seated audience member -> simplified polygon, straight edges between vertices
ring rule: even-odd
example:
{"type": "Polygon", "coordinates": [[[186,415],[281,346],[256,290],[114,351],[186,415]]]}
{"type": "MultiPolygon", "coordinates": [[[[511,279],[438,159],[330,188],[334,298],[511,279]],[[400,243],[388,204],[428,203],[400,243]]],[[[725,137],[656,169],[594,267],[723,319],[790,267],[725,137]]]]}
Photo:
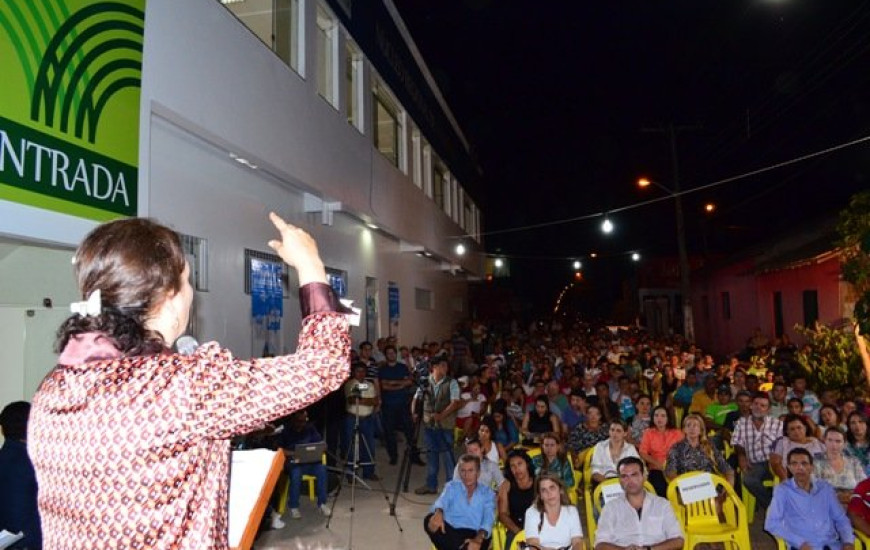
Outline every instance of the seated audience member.
{"type": "Polygon", "coordinates": [[[823,548],[852,550],[855,537],[850,522],[838,500],[833,487],[824,480],[813,478],[813,456],[804,448],[797,447],[787,454],[787,467],[793,477],[782,482],[774,488],[773,496],[765,521],[765,530],[785,541],[790,548],[823,548]]]}
{"type": "Polygon", "coordinates": [[[793,448],[805,448],[812,455],[823,453],[825,449],[824,445],[817,439],[811,435],[810,427],[803,415],[790,413],[783,419],[783,436],[775,442],[770,455],[770,467],[774,474],[781,480],[787,478],[787,471],[783,464],[783,460],[793,448]]]}
{"type": "MultiPolygon", "coordinates": [[[[858,459],[864,469],[866,475],[870,475],[870,434],[868,434],[868,428],[867,417],[863,414],[857,411],[852,411],[847,418],[847,452],[852,456],[858,459]]],[[[844,403],[844,411],[847,409],[844,403]]]]}
{"type": "Polygon", "coordinates": [[[859,531],[865,535],[870,536],[870,477],[860,482],[855,488],[851,496],[847,509],[847,514],[855,530],[859,531]]]}
{"type": "Polygon", "coordinates": [[[595,538],[596,542],[595,550],[616,550],[633,549],[678,550],[683,547],[684,541],[681,529],[670,503],[664,498],[651,494],[643,489],[646,478],[643,461],[636,457],[628,457],[620,460],[617,467],[620,483],[624,494],[607,503],[602,510],[598,523],[595,538]]]}
{"type": "Polygon", "coordinates": [[[33,467],[27,453],[26,437],[30,403],[23,401],[9,403],[0,413],[0,429],[5,440],[0,450],[0,485],[3,489],[4,497],[0,499],[0,529],[15,533],[23,533],[23,538],[18,540],[10,549],[38,549],[42,547],[42,535],[37,502],[37,482],[33,467]]]}
{"type": "Polygon", "coordinates": [[[596,392],[597,400],[596,404],[599,406],[604,418],[608,422],[621,418],[619,406],[611,398],[610,386],[606,382],[599,379],[599,381],[596,385],[596,392]]]}
{"type": "Polygon", "coordinates": [[[534,504],[525,511],[525,529],[526,541],[530,544],[542,549],[556,549],[570,546],[571,550],[580,550],[584,549],[583,533],[577,508],[571,504],[562,481],[558,476],[548,473],[542,473],[535,481],[534,487],[535,497],[534,504]]]}
{"type": "Polygon", "coordinates": [[[719,450],[715,448],[707,438],[703,419],[699,415],[689,414],[683,421],[683,432],[686,437],[673,445],[668,454],[666,465],[666,477],[670,480],[687,472],[698,471],[712,473],[724,477],[733,487],[735,478],[734,472],[719,450]]]}
{"type": "Polygon", "coordinates": [[[792,378],[792,385],[791,389],[788,393],[788,399],[797,398],[801,400],[803,406],[801,412],[808,417],[815,423],[818,421],[818,411],[822,404],[815,393],[807,388],[807,380],[805,374],[799,373],[792,378]]]}
{"type": "Polygon", "coordinates": [[[640,458],[634,445],[625,441],[627,431],[625,423],[618,418],[610,423],[609,438],[595,445],[591,461],[592,481],[596,485],[605,479],[617,477],[617,463],[622,459],[629,456],[640,458]]]}
{"type": "Polygon", "coordinates": [[[769,504],[771,496],[771,489],[763,483],[771,477],[769,461],[772,444],[781,436],[783,430],[781,421],[768,416],[769,406],[769,397],[765,394],[759,393],[754,396],[751,407],[752,411],[750,416],[739,420],[736,424],[732,437],[731,444],[735,449],[744,485],[755,496],[757,505],[760,509],[766,509],[769,504]]]}
{"type": "MultiPolygon", "coordinates": [[[[817,430],[817,425],[810,416],[803,413],[803,403],[799,398],[792,397],[787,400],[787,414],[794,414],[802,417],[810,427],[809,435],[814,435],[817,430]]],[[[784,417],[782,417],[783,421],[784,417]]]]}
{"type": "Polygon", "coordinates": [[[717,390],[716,401],[707,406],[704,415],[709,427],[713,429],[718,429],[723,427],[727,416],[730,412],[737,410],[737,404],[732,398],[730,386],[721,384],[717,390]]]}
{"type": "Polygon", "coordinates": [[[568,439],[567,448],[574,453],[578,453],[590,448],[599,442],[606,440],[609,436],[609,425],[603,421],[603,416],[600,408],[596,405],[589,405],[587,408],[587,413],[585,421],[578,424],[570,434],[568,439]]]}
{"type": "Polygon", "coordinates": [[[845,444],[845,434],[837,427],[827,429],[824,438],[825,452],[815,458],[814,473],[817,478],[825,480],[833,486],[837,492],[840,502],[845,505],[849,503],[855,488],[865,476],[863,469],[859,461],[853,457],[844,454],[845,444]]]}
{"type": "MultiPolygon", "coordinates": [[[[479,438],[473,436],[466,439],[465,444],[466,453],[478,457],[480,460],[478,483],[491,489],[496,492],[504,480],[502,473],[498,466],[498,461],[494,462],[485,456],[484,456],[481,442],[479,438]]],[[[453,480],[460,480],[460,466],[458,463],[454,469],[453,480]]]]}
{"type": "Polygon", "coordinates": [[[636,413],[631,422],[629,428],[628,440],[635,445],[639,445],[643,436],[644,431],[651,426],[652,420],[651,410],[652,406],[651,398],[647,395],[643,394],[638,396],[635,406],[636,413]]]}
{"type": "Polygon", "coordinates": [[[642,439],[638,448],[639,455],[643,458],[649,468],[649,479],[659,496],[665,496],[668,484],[663,471],[668,454],[673,445],[683,439],[684,434],[673,426],[665,406],[657,406],[653,412],[653,425],[644,432],[642,439]]]}
{"type": "Polygon", "coordinates": [[[329,515],[330,511],[326,503],[327,499],[327,475],[326,466],[320,461],[312,463],[299,463],[295,461],[294,452],[296,445],[323,441],[322,437],[312,423],[309,422],[306,410],[301,410],[294,413],[290,416],[288,427],[281,434],[279,444],[286,457],[285,468],[290,481],[289,498],[290,515],[294,520],[302,517],[299,509],[302,479],[303,474],[315,476],[316,480],[317,507],[323,515],[329,515]]]}
{"type": "Polygon", "coordinates": [[[486,403],[486,397],[481,391],[480,383],[476,377],[472,377],[466,386],[461,387],[460,400],[462,404],[461,408],[458,410],[456,418],[456,426],[463,430],[465,434],[473,434],[477,431],[480,419],[486,403]]]}
{"type": "Polygon", "coordinates": [[[534,485],[534,467],[531,459],[524,449],[516,449],[509,452],[504,471],[505,482],[500,486],[498,493],[498,519],[508,532],[504,548],[510,548],[511,542],[516,535],[524,529],[525,513],[534,501],[535,496],[534,485]]]}
{"type": "Polygon", "coordinates": [[[829,405],[823,405],[819,411],[819,416],[820,420],[817,428],[816,437],[823,438],[828,428],[839,428],[841,432],[845,433],[845,431],[840,424],[839,419],[839,411],[835,406],[829,405]]]}
{"type": "Polygon", "coordinates": [[[519,431],[513,419],[507,414],[506,407],[499,406],[497,402],[493,409],[491,417],[494,423],[495,427],[493,431],[492,440],[500,444],[506,453],[510,451],[519,441],[519,431]]]}
{"type": "Polygon", "coordinates": [[[571,391],[569,398],[569,405],[563,410],[561,419],[563,426],[563,433],[570,434],[576,426],[585,420],[587,407],[587,401],[585,392],[582,388],[578,388],[571,391]]]}
{"type": "Polygon", "coordinates": [[[470,550],[486,550],[489,546],[495,514],[495,495],[490,488],[478,483],[480,471],[480,458],[467,454],[459,458],[459,478],[446,483],[442,492],[430,508],[430,513],[424,519],[424,528],[436,550],[454,550],[461,547],[470,550]]]}
{"type": "Polygon", "coordinates": [[[484,457],[497,464],[506,458],[506,452],[502,444],[493,438],[497,428],[492,416],[486,416],[481,419],[477,432],[477,437],[480,441],[484,457]]]}
{"type": "Polygon", "coordinates": [[[542,473],[550,473],[561,478],[564,485],[570,488],[574,486],[575,482],[572,468],[566,453],[561,444],[558,434],[554,433],[548,433],[543,435],[541,443],[541,453],[532,458],[536,477],[542,473]]]}
{"type": "Polygon", "coordinates": [[[538,440],[545,433],[559,433],[561,426],[560,421],[556,414],[550,411],[548,398],[544,395],[536,397],[534,404],[534,408],[525,414],[522,424],[521,431],[523,438],[538,440]]]}

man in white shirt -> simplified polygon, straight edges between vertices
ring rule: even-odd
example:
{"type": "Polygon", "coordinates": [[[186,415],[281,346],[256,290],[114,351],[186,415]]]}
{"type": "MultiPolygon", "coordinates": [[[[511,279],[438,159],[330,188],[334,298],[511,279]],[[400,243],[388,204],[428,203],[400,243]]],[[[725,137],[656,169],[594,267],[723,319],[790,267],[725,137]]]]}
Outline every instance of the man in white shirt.
{"type": "Polygon", "coordinates": [[[602,510],[595,536],[595,550],[682,550],[684,541],[679,524],[668,500],[647,492],[643,489],[646,476],[643,460],[635,457],[626,457],[619,461],[617,468],[624,494],[608,503],[602,510]]]}

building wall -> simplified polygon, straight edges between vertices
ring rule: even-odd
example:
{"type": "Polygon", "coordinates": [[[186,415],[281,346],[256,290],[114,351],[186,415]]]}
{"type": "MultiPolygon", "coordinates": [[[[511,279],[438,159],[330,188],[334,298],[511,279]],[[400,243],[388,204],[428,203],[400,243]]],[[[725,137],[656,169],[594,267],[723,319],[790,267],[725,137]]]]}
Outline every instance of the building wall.
{"type": "Polygon", "coordinates": [[[758,323],[758,303],[755,278],[751,271],[751,262],[747,261],[721,268],[712,273],[703,281],[693,284],[693,310],[696,339],[703,349],[708,350],[718,355],[730,354],[743,349],[747,340],[758,323]],[[730,318],[726,318],[722,297],[727,291],[730,301],[730,318]],[[705,296],[709,308],[704,309],[705,296]]]}
{"type": "Polygon", "coordinates": [[[795,343],[800,344],[802,340],[794,329],[795,325],[804,323],[803,292],[809,290],[817,290],[819,321],[827,324],[840,320],[847,315],[840,275],[840,265],[838,259],[834,258],[820,263],[759,274],[753,272],[753,262],[749,260],[718,269],[693,286],[693,301],[696,329],[696,338],[701,346],[718,354],[729,354],[742,350],[757,326],[769,337],[775,336],[775,327],[773,297],[776,291],[782,292],[783,330],[795,343]],[[721,294],[729,291],[731,304],[731,320],[723,317],[721,294]],[[709,302],[709,315],[705,314],[703,303],[705,295],[709,302]]]}
{"type": "MultiPolygon", "coordinates": [[[[326,266],[347,271],[349,297],[364,308],[366,277],[377,279],[380,317],[375,334],[366,334],[364,325],[353,330],[354,341],[387,335],[388,282],[395,282],[400,290],[399,340],[409,343],[446,336],[457,321],[467,315],[467,280],[441,268],[446,263],[478,275],[483,267],[479,253],[456,258],[452,250],[463,230],[411,181],[372,146],[370,76],[367,67],[364,80],[365,134],[348,123],[346,116],[319,96],[314,89],[314,2],[306,2],[306,78],[296,74],[216,0],[147,0],[141,98],[139,173],[140,215],[153,217],[181,232],[208,240],[208,291],[195,293],[196,336],[201,340],[218,340],[242,357],[258,354],[250,319],[250,297],[244,293],[244,248],[271,253],[266,244],[276,234],[265,216],[271,209],[314,234],[326,266]],[[304,212],[312,198],[340,204],[329,225],[319,212],[304,212]],[[416,309],[416,288],[430,291],[434,299],[432,309],[416,309]],[[254,170],[231,159],[231,153],[257,166],[254,170]],[[415,254],[421,247],[432,253],[438,261],[415,254]],[[379,230],[369,230],[361,220],[376,222],[379,230]]],[[[69,259],[70,251],[96,223],[91,221],[0,200],[0,236],[27,243],[30,257],[18,261],[20,283],[0,285],[10,289],[32,288],[28,304],[55,293],[62,305],[54,309],[59,318],[42,324],[56,328],[74,297],[69,259]],[[47,262],[52,264],[51,275],[33,285],[21,273],[47,262]],[[56,247],[68,249],[57,257],[56,247]]],[[[51,354],[30,359],[21,311],[0,311],[7,354],[0,386],[14,389],[0,396],[4,401],[32,396],[34,373],[51,363],[51,354]]],[[[281,351],[293,350],[299,325],[298,302],[294,291],[286,298],[281,351]]],[[[466,239],[466,245],[479,251],[475,242],[466,239]]],[[[341,107],[345,97],[343,88],[338,95],[341,107]]]]}

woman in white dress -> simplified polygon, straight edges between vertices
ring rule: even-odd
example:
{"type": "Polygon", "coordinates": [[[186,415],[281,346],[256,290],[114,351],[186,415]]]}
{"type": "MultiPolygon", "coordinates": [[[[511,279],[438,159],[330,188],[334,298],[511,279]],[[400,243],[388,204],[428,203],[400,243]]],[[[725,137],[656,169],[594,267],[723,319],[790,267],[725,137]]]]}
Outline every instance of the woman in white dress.
{"type": "Polygon", "coordinates": [[[557,476],[547,472],[542,472],[535,481],[535,500],[533,504],[526,512],[524,524],[527,544],[542,550],[554,550],[566,548],[573,550],[581,550],[585,548],[582,528],[577,508],[571,504],[561,479],[557,476]]]}

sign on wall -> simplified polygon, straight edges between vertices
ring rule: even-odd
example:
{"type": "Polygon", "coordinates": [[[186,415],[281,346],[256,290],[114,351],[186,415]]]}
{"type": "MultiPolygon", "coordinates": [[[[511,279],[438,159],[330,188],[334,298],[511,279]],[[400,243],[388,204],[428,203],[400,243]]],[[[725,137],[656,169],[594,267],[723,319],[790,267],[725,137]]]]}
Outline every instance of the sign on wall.
{"type": "Polygon", "coordinates": [[[389,333],[390,336],[394,336],[398,338],[399,334],[399,322],[400,314],[399,299],[400,293],[397,283],[390,281],[388,285],[389,333]]]}
{"type": "Polygon", "coordinates": [[[0,57],[3,61],[3,85],[0,89],[0,199],[99,221],[137,214],[139,109],[140,99],[145,0],[53,0],[47,3],[28,0],[4,0],[0,5],[0,57]]]}

